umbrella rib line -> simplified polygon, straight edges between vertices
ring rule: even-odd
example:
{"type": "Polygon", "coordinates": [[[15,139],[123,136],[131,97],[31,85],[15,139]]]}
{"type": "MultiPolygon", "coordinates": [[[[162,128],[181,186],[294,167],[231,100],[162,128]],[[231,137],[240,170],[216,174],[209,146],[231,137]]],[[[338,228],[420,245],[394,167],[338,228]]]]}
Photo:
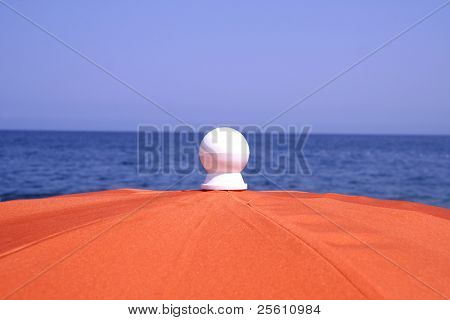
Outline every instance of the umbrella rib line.
{"type": "Polygon", "coordinates": [[[301,200],[288,190],[286,190],[281,187],[271,179],[265,175],[260,174],[265,178],[271,182],[276,186],[285,192],[321,217],[331,223],[337,227],[342,231],[361,243],[374,252],[385,259],[389,262],[394,265],[401,270],[409,275],[414,279],[420,283],[427,287],[448,301],[449,299],[447,296],[431,286],[426,283],[407,270],[402,267],[397,263],[388,257],[384,255],[374,248],[354,235],[338,224],[324,215],[319,212],[301,200]]]}
{"type": "Polygon", "coordinates": [[[61,258],[44,269],[36,275],[28,280],[8,294],[1,299],[3,300],[7,299],[18,291],[22,289],[41,277],[50,270],[52,269],[83,249],[122,222],[135,213],[139,211],[145,207],[149,204],[155,199],[172,187],[192,174],[192,173],[185,176],[181,179],[172,184],[164,190],[158,193],[139,206],[132,210],[122,218],[112,225],[108,227],[95,236],[90,239],[61,258]]]}
{"type": "MultiPolygon", "coordinates": [[[[354,202],[350,200],[340,198],[323,196],[322,198],[335,200],[335,201],[354,204],[354,203],[359,204],[373,208],[392,209],[392,207],[386,205],[370,203],[362,203],[354,202]]],[[[432,215],[435,217],[446,220],[450,220],[450,216],[441,216],[435,213],[425,212],[415,208],[395,208],[395,210],[412,212],[416,214],[425,215],[432,215]]],[[[403,200],[394,200],[384,199],[380,201],[391,203],[406,203],[410,204],[411,203],[403,200]]],[[[344,195],[349,198],[356,197],[351,195],[344,195]]],[[[446,208],[440,207],[436,207],[440,209],[446,210],[446,208]]],[[[424,204],[418,203],[419,205],[428,206],[424,204]]],[[[295,191],[299,193],[303,193],[304,192],[295,191]]],[[[263,192],[268,192],[267,190],[263,192]]],[[[361,195],[357,197],[362,197],[361,195]]]]}
{"type": "Polygon", "coordinates": [[[449,299],[447,296],[423,281],[413,274],[401,266],[390,258],[381,253],[370,245],[360,239],[332,220],[326,217],[310,206],[308,205],[298,198],[292,195],[292,197],[296,199],[304,205],[323,218],[337,227],[342,231],[361,243],[374,252],[398,268],[402,271],[406,273],[418,282],[427,287],[442,297],[448,300],[449,299]]]}
{"type": "Polygon", "coordinates": [[[324,255],[306,241],[302,238],[274,220],[255,207],[251,206],[250,204],[244,203],[240,200],[238,200],[235,196],[231,195],[232,198],[237,202],[248,207],[259,215],[264,217],[268,221],[272,224],[276,226],[292,237],[296,240],[299,241],[315,252],[317,254],[325,261],[341,274],[359,293],[367,299],[369,299],[367,295],[350,279],[349,279],[347,275],[335,265],[324,255]]]}
{"type": "Polygon", "coordinates": [[[0,260],[12,254],[14,254],[31,247],[39,244],[47,240],[49,240],[61,235],[86,227],[88,227],[98,223],[102,223],[117,216],[123,216],[125,213],[120,214],[120,213],[114,216],[102,217],[73,227],[51,234],[39,239],[23,245],[8,250],[0,254],[0,260]]]}
{"type": "Polygon", "coordinates": [[[124,217],[120,219],[115,223],[109,226],[95,236],[91,238],[81,245],[71,251],[55,262],[51,264],[36,275],[28,280],[24,283],[2,298],[3,300],[7,299],[18,291],[22,289],[30,284],[58,265],[77,253],[99,238],[104,234],[123,221],[128,217],[141,209],[151,202],[156,196],[150,199],[142,205],[134,209],[124,217]]]}
{"type": "MultiPolygon", "coordinates": [[[[104,222],[112,218],[110,217],[103,217],[105,218],[100,218],[74,227],[66,229],[62,231],[52,234],[31,242],[25,245],[20,246],[13,249],[8,250],[1,254],[0,255],[0,260],[12,254],[17,253],[21,251],[31,247],[39,244],[47,240],[49,240],[61,235],[86,227],[88,227],[95,224],[104,222]]],[[[119,214],[119,216],[123,215],[124,214],[119,214]]]]}

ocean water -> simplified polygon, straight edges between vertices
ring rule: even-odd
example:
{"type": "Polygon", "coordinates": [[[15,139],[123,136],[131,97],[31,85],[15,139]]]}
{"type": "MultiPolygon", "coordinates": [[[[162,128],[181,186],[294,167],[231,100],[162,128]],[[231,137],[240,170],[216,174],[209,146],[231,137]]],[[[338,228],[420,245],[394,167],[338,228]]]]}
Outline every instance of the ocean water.
{"type": "MultiPolygon", "coordinates": [[[[323,193],[337,193],[366,196],[384,199],[394,199],[412,201],[450,208],[450,136],[345,135],[316,135],[312,134],[303,149],[305,158],[311,171],[309,175],[300,172],[270,172],[269,179],[248,169],[243,174],[251,190],[296,190],[323,193]]],[[[64,194],[120,188],[168,189],[198,189],[204,178],[204,172],[197,170],[190,174],[183,172],[158,172],[148,173],[138,170],[137,133],[14,131],[0,131],[0,201],[17,199],[38,198],[64,194]]],[[[184,162],[197,162],[197,143],[178,141],[188,146],[190,157],[172,157],[169,151],[160,150],[161,156],[152,158],[153,163],[165,163],[172,167],[184,162]]],[[[249,138],[252,159],[263,159],[266,164],[279,155],[287,154],[286,146],[274,144],[268,148],[258,148],[258,143],[249,138]]]]}

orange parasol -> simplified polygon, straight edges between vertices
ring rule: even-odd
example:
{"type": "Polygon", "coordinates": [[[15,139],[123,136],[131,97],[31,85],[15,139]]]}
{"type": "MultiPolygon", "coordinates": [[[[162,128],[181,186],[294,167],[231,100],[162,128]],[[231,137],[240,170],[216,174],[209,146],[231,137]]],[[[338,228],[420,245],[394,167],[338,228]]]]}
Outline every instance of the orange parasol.
{"type": "Polygon", "coordinates": [[[407,202],[377,200],[363,197],[295,192],[213,191],[153,191],[125,189],[121,190],[62,196],[45,199],[11,201],[0,204],[0,297],[12,299],[441,299],[450,297],[450,210],[407,202]]]}

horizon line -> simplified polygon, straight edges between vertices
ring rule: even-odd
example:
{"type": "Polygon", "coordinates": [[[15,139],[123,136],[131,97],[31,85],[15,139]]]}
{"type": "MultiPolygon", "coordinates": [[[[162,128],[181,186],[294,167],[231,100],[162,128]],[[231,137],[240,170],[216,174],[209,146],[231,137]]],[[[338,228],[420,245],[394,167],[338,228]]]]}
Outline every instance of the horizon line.
{"type": "MultiPolygon", "coordinates": [[[[0,131],[19,132],[49,132],[82,133],[128,133],[137,134],[138,130],[133,131],[131,130],[106,130],[84,129],[6,129],[0,128],[0,131]]],[[[349,132],[345,133],[333,132],[310,132],[309,135],[348,135],[387,136],[450,136],[450,133],[388,133],[367,133],[349,132]]],[[[173,131],[160,130],[157,132],[167,132],[171,133],[175,131],[173,131]]],[[[195,133],[199,133],[199,131],[195,131],[195,133]]]]}

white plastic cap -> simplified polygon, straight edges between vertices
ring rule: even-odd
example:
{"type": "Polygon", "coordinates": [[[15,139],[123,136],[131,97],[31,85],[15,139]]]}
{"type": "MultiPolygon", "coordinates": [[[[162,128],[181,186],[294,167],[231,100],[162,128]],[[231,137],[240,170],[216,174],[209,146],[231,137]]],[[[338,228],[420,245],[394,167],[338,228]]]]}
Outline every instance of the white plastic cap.
{"type": "Polygon", "coordinates": [[[250,152],[248,144],[244,136],[238,131],[234,129],[226,127],[220,127],[208,132],[203,139],[200,146],[199,155],[201,162],[208,174],[205,181],[201,187],[206,190],[243,190],[247,189],[247,184],[245,184],[240,172],[244,169],[248,161],[250,152]]]}

